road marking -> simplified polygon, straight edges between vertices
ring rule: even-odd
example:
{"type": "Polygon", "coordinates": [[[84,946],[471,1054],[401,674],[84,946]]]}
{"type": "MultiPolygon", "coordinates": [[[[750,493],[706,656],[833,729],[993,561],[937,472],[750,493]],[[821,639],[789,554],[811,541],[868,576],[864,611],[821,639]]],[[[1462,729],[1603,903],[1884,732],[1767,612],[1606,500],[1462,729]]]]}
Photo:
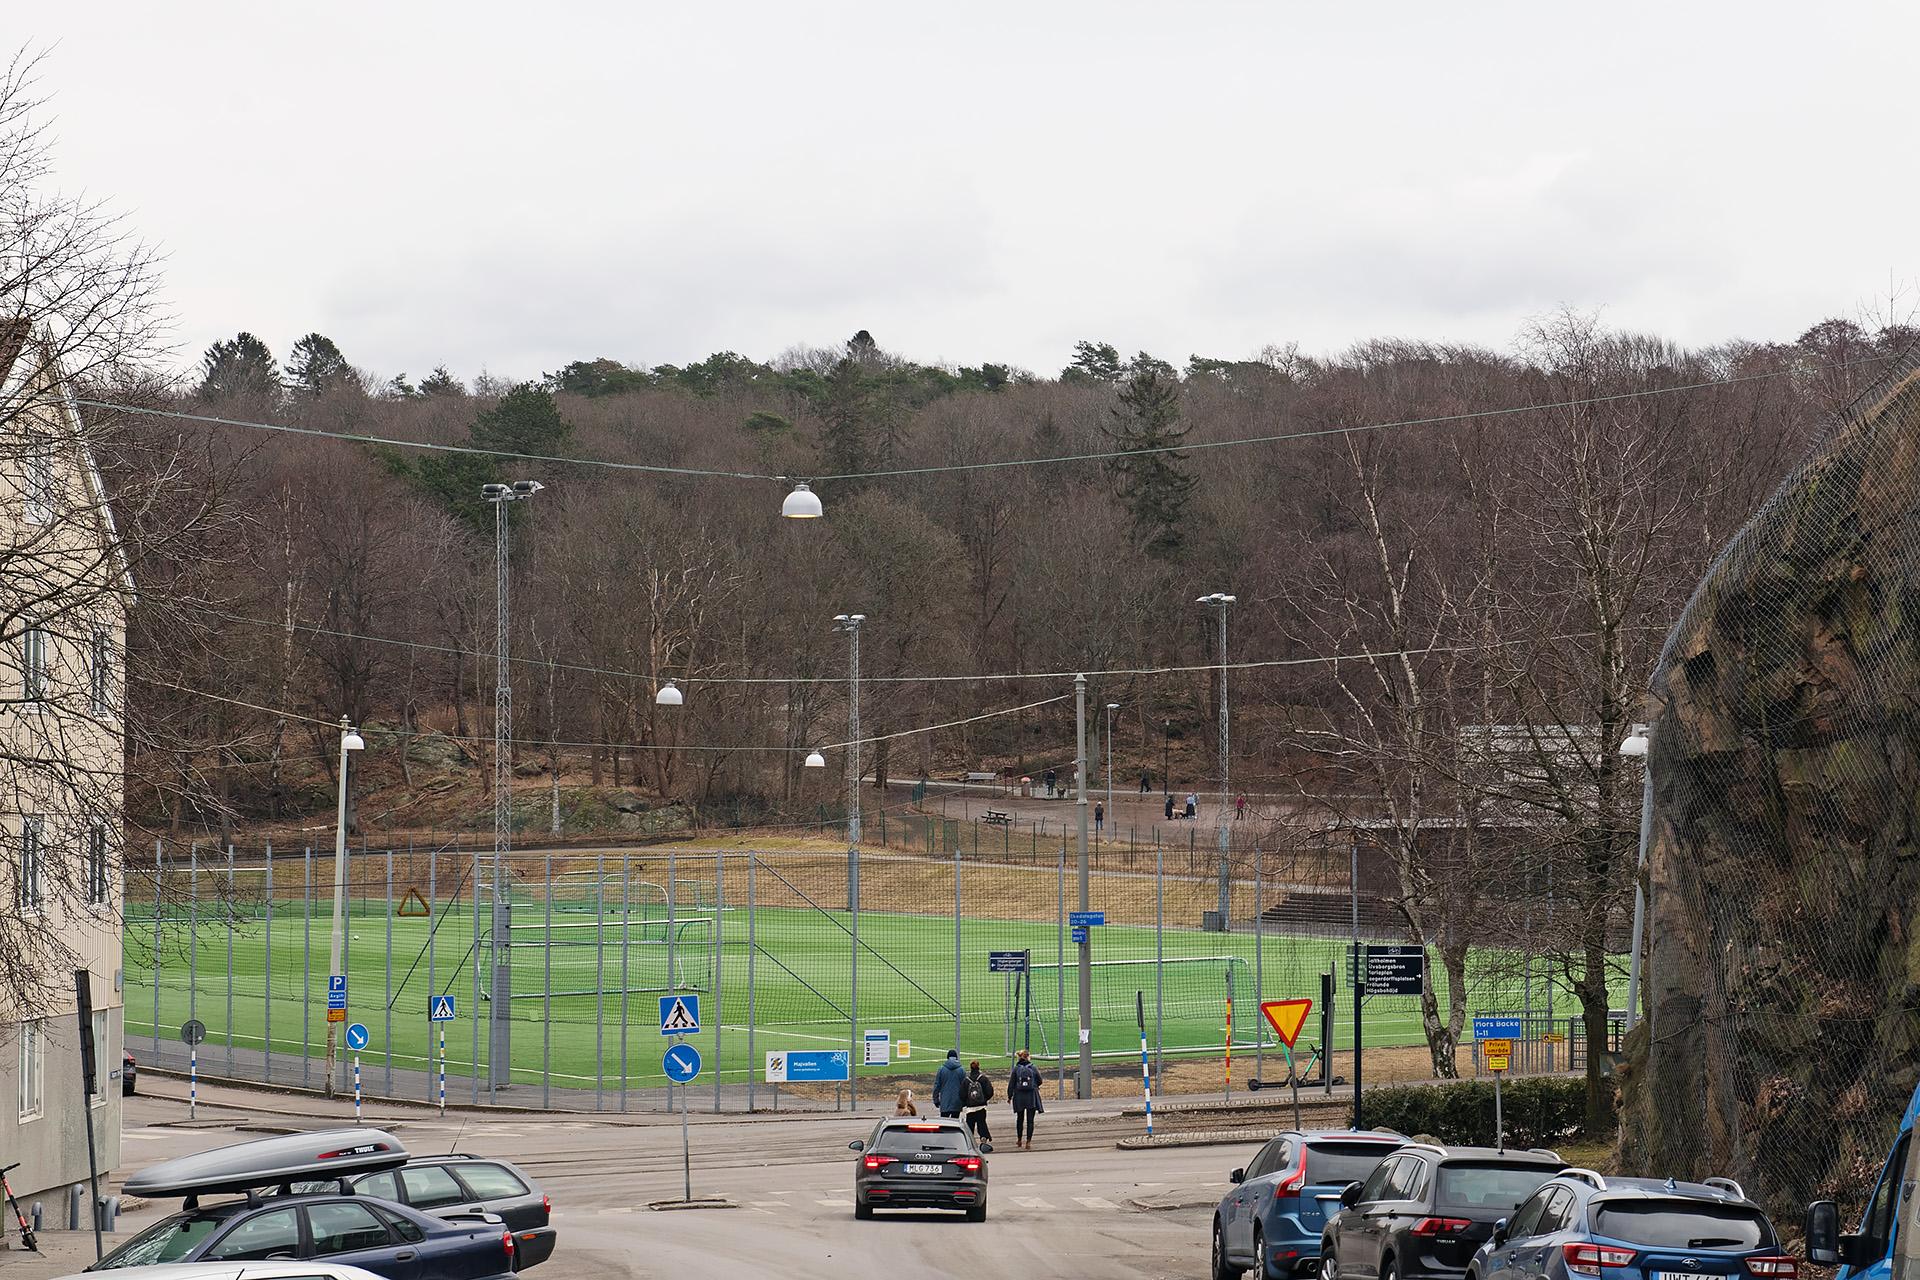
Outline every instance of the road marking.
{"type": "Polygon", "coordinates": [[[853,1201],[843,1199],[820,1199],[815,1202],[822,1207],[852,1207],[853,1201]]]}
{"type": "Polygon", "coordinates": [[[169,1135],[162,1133],[158,1133],[131,1131],[123,1131],[122,1138],[143,1141],[150,1141],[161,1140],[169,1135]]]}
{"type": "Polygon", "coordinates": [[[1073,1197],[1077,1203],[1089,1209],[1105,1211],[1117,1211],[1118,1206],[1109,1200],[1098,1197],[1073,1197]]]}
{"type": "Polygon", "coordinates": [[[782,1201],[757,1201],[750,1203],[752,1207],[761,1209],[784,1208],[790,1207],[787,1203],[782,1201]]]}
{"type": "Polygon", "coordinates": [[[1013,1202],[1024,1208],[1038,1210],[1051,1210],[1054,1206],[1044,1199],[1037,1197],[1015,1197],[1013,1202]]]}

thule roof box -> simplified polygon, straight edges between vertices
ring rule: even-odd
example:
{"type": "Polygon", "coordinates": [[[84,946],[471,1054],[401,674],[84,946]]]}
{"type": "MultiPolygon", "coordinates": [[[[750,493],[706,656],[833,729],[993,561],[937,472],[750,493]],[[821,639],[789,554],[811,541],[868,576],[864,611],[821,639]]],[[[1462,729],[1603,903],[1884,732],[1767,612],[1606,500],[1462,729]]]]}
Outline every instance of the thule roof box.
{"type": "Polygon", "coordinates": [[[408,1160],[408,1152],[395,1136],[379,1129],[347,1128],[286,1135],[238,1144],[164,1162],[135,1174],[125,1184],[126,1193],[148,1197],[186,1196],[191,1200],[202,1194],[236,1193],[306,1181],[325,1181],[398,1167],[408,1160]]]}

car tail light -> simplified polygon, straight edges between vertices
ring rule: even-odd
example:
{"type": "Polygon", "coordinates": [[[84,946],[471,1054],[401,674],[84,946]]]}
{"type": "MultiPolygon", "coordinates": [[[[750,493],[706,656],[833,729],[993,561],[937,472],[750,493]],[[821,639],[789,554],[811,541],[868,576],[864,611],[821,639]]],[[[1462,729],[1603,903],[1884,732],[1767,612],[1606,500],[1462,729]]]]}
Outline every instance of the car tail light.
{"type": "Polygon", "coordinates": [[[922,1125],[909,1125],[905,1127],[907,1132],[942,1132],[943,1126],[938,1125],[924,1124],[922,1125]]]}
{"type": "Polygon", "coordinates": [[[1631,1249],[1581,1243],[1564,1245],[1564,1258],[1569,1272],[1586,1276],[1600,1277],[1603,1268],[1630,1266],[1637,1254],[1631,1249]]]}
{"type": "Polygon", "coordinates": [[[983,1162],[978,1156],[958,1156],[952,1162],[965,1173],[974,1174],[979,1173],[983,1162]]]}
{"type": "Polygon", "coordinates": [[[1748,1257],[1744,1262],[1750,1274],[1757,1277],[1764,1277],[1768,1280],[1797,1280],[1798,1272],[1798,1264],[1795,1258],[1783,1255],[1779,1256],[1748,1257]]]}
{"type": "Polygon", "coordinates": [[[514,1257],[515,1253],[515,1245],[513,1235],[510,1231],[502,1233],[502,1242],[505,1253],[510,1262],[514,1257]]]}
{"type": "Polygon", "coordinates": [[[885,1166],[898,1162],[895,1157],[869,1154],[863,1158],[863,1167],[869,1171],[881,1169],[885,1166]]]}
{"type": "Polygon", "coordinates": [[[551,1203],[550,1196],[543,1194],[542,1200],[543,1212],[551,1216],[551,1203]]]}
{"type": "Polygon", "coordinates": [[[1412,1234],[1428,1238],[1465,1231],[1472,1225],[1470,1220],[1433,1217],[1424,1217],[1418,1221],[1412,1229],[1412,1234]]]}
{"type": "Polygon", "coordinates": [[[1276,1185],[1275,1194],[1279,1196],[1298,1196],[1304,1189],[1307,1169],[1307,1155],[1303,1148],[1300,1166],[1276,1185]]]}

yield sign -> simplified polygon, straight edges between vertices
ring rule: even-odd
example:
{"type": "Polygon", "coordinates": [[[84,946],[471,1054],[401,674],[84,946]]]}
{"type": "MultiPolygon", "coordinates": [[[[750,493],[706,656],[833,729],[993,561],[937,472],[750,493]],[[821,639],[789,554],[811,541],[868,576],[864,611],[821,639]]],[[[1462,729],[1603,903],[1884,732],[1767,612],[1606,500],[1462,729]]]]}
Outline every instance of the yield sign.
{"type": "Polygon", "coordinates": [[[1312,1000],[1307,998],[1263,1002],[1260,1010],[1289,1050],[1293,1047],[1312,1007],[1312,1000]]]}

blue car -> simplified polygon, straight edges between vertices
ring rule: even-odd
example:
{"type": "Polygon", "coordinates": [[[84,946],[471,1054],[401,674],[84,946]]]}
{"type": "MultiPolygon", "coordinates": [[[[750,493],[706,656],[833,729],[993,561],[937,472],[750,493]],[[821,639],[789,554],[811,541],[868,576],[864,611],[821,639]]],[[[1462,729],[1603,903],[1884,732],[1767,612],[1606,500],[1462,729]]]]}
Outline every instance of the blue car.
{"type": "Polygon", "coordinates": [[[1797,1260],[1783,1253],[1771,1222],[1734,1181],[1718,1178],[1699,1183],[1639,1178],[1606,1178],[1589,1170],[1571,1169],[1550,1180],[1497,1227],[1468,1270],[1468,1280],[1797,1280],[1797,1260]]]}
{"type": "Polygon", "coordinates": [[[1338,1196],[1347,1185],[1365,1181],[1380,1163],[1407,1143],[1404,1137],[1374,1131],[1332,1130],[1282,1133],[1268,1141],[1250,1165],[1229,1175],[1234,1188],[1219,1202],[1212,1226],[1212,1274],[1215,1280],[1236,1280],[1254,1266],[1261,1280],[1313,1275],[1319,1268],[1322,1231],[1329,1210],[1337,1211],[1338,1196]]]}

